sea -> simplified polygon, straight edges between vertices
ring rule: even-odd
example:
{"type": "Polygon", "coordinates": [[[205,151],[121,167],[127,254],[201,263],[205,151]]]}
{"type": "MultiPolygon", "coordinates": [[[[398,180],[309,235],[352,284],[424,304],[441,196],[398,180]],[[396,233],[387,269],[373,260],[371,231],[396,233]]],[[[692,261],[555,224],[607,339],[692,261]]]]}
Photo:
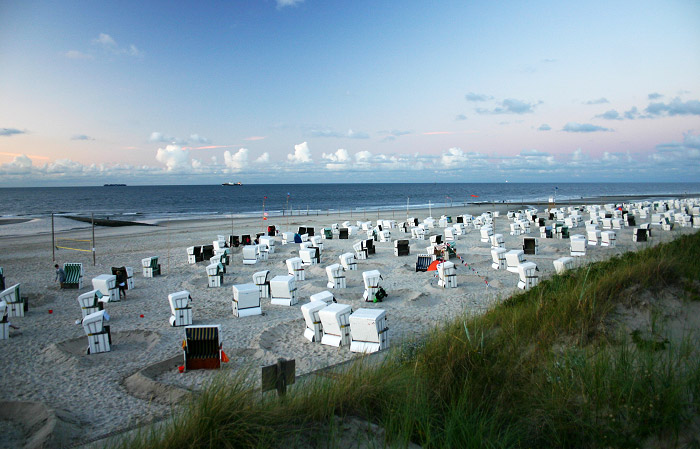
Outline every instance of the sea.
{"type": "Polygon", "coordinates": [[[390,209],[413,209],[475,203],[516,203],[520,205],[536,202],[547,202],[551,196],[559,200],[586,199],[622,195],[646,196],[651,199],[675,195],[700,193],[700,183],[363,183],[351,184],[257,184],[234,186],[209,185],[126,186],[50,187],[24,188],[0,188],[0,219],[35,218],[69,215],[103,218],[151,223],[166,220],[189,219],[196,217],[260,216],[264,213],[271,217],[287,215],[321,214],[354,211],[372,211],[390,209]]]}

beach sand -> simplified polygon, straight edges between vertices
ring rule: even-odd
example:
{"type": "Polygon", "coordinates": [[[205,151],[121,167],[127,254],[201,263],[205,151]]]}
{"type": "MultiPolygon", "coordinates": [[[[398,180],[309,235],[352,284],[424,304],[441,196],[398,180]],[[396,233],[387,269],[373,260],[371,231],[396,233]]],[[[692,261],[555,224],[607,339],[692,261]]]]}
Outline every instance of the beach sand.
{"type": "MultiPolygon", "coordinates": [[[[220,372],[198,370],[181,373],[183,329],[170,327],[168,293],[189,290],[193,298],[193,324],[220,324],[224,351],[231,360],[219,370],[224,375],[247,369],[251,387],[259,386],[260,368],[282,357],[296,360],[296,374],[300,375],[358,357],[346,347],[337,348],[309,342],[302,336],[305,326],[300,309],[312,294],[327,290],[325,267],[339,261],[338,255],[352,251],[352,245],[358,238],[324,240],[320,265],[307,267],[305,281],[297,281],[299,304],[291,307],[272,306],[269,299],[262,299],[263,315],[236,319],[232,313],[232,285],[252,282],[252,273],[268,268],[272,276],[287,274],[285,259],[298,256],[299,244],[282,245],[280,236],[268,261],[243,266],[241,248],[232,248],[232,260],[221,288],[208,288],[204,261],[192,266],[187,262],[186,247],[212,243],[218,234],[253,235],[272,223],[281,231],[296,231],[299,226],[314,226],[318,236],[333,223],[394,219],[398,222],[406,219],[405,209],[357,214],[276,217],[264,222],[260,219],[206,219],[163,222],[155,227],[96,228],[96,266],[90,252],[56,250],[56,263],[82,262],[84,273],[82,290],[62,290],[54,280],[51,235],[43,227],[33,236],[0,237],[0,264],[4,269],[7,287],[20,282],[22,295],[30,298],[27,316],[10,320],[21,329],[11,330],[9,339],[0,341],[0,396],[6,412],[0,415],[0,432],[8,436],[0,447],[15,447],[29,430],[12,418],[31,404],[42,413],[24,413],[35,417],[48,433],[47,440],[57,445],[78,443],[167,416],[173,411],[172,402],[201,386],[220,372]],[[113,341],[111,352],[86,356],[87,339],[81,325],[74,324],[81,315],[76,296],[92,289],[91,278],[111,271],[111,267],[133,266],[135,286],[122,301],[106,304],[113,341]],[[157,255],[164,275],[153,278],[143,278],[140,259],[157,255]]],[[[435,272],[415,272],[416,256],[430,244],[429,240],[410,239],[410,256],[394,257],[393,243],[375,242],[376,254],[358,262],[358,270],[345,272],[348,289],[332,290],[339,303],[351,305],[353,310],[364,307],[386,309],[391,346],[423,334],[461,312],[479,313],[517,291],[518,274],[491,268],[490,244],[480,242],[479,231],[472,229],[457,240],[457,251],[465,263],[453,258],[457,268],[457,289],[438,288],[435,272]],[[381,303],[364,303],[362,271],[380,270],[388,297],[381,303]]],[[[677,226],[670,232],[655,226],[651,242],[634,244],[630,227],[617,231],[617,247],[589,247],[586,256],[574,259],[577,266],[672,239],[694,230],[677,226]]],[[[480,214],[486,210],[499,210],[502,217],[495,219],[495,232],[504,235],[506,249],[521,249],[523,236],[511,236],[506,211],[521,206],[507,204],[432,209],[432,215],[480,214]]],[[[570,240],[539,239],[539,254],[525,258],[537,264],[540,277],[552,276],[554,259],[569,255],[570,240]]],[[[64,238],[90,240],[92,231],[85,227],[60,234],[64,238]]],[[[421,220],[428,216],[428,210],[411,210],[408,214],[421,220]]],[[[409,239],[411,235],[392,228],[392,239],[409,239]]],[[[571,234],[584,234],[585,227],[577,227],[571,234]]],[[[434,228],[430,234],[443,234],[443,228],[434,228]]],[[[540,237],[534,225],[530,237],[540,237]]],[[[2,226],[23,226],[19,223],[2,226]]]]}

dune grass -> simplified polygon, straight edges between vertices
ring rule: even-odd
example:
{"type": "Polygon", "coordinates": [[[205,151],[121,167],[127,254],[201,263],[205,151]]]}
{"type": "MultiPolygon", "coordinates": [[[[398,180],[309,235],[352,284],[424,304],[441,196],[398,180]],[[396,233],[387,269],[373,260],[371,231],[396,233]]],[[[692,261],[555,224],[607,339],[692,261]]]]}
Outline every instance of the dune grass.
{"type": "MultiPolygon", "coordinates": [[[[643,291],[658,292],[673,287],[686,301],[697,301],[700,282],[700,234],[696,233],[667,243],[592,264],[542,282],[534,289],[515,295],[481,316],[461,316],[435,330],[425,339],[404,344],[379,366],[357,363],[338,379],[313,378],[282,399],[242,389],[240,380],[220,380],[210,385],[167,424],[122,443],[121,447],[179,448],[308,446],[337,447],[336,416],[359,416],[386,429],[386,443],[399,448],[413,442],[425,447],[640,447],[653,436],[673,445],[698,413],[700,390],[700,352],[696,332],[680,338],[649,341],[646,337],[622,331],[613,319],[615,309],[643,291]]],[[[658,323],[653,331],[663,336],[663,323],[658,323]]]]}

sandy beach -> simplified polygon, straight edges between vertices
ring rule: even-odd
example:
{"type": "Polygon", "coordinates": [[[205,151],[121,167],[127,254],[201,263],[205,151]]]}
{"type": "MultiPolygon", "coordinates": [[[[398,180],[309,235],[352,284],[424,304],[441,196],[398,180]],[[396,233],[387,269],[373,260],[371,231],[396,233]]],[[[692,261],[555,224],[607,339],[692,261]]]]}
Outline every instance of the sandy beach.
{"type": "MultiPolygon", "coordinates": [[[[261,299],[263,315],[236,319],[232,313],[232,285],[252,282],[252,273],[268,268],[272,276],[287,274],[285,259],[298,256],[299,244],[283,245],[278,235],[275,253],[254,265],[243,265],[241,248],[232,248],[232,257],[222,287],[208,288],[204,262],[188,265],[186,247],[213,243],[218,234],[253,235],[272,224],[282,231],[296,231],[299,226],[314,226],[317,235],[333,223],[406,219],[406,210],[346,214],[276,217],[264,222],[260,219],[207,219],[161,222],[158,226],[96,227],[96,265],[90,253],[57,249],[55,263],[80,262],[84,267],[83,288],[79,291],[58,288],[53,267],[51,235],[42,223],[32,236],[12,236],[14,227],[32,223],[4,223],[0,235],[0,265],[4,270],[7,287],[21,282],[21,295],[30,298],[27,316],[10,320],[21,329],[10,331],[10,339],[0,341],[0,363],[2,367],[0,431],[6,432],[0,447],[16,447],[28,430],[18,424],[16,416],[34,416],[35,427],[46,424],[38,416],[56,416],[53,439],[63,445],[77,444],[166,416],[173,411],[173,402],[187,390],[195,390],[219,372],[200,370],[179,373],[176,366],[181,364],[184,329],[170,326],[167,294],[188,289],[193,299],[193,324],[221,324],[223,348],[230,359],[219,371],[225,375],[249,368],[250,387],[259,387],[260,366],[273,363],[279,358],[295,359],[297,376],[360,356],[343,347],[337,348],[310,342],[303,337],[305,327],[300,308],[312,294],[327,290],[325,266],[337,263],[340,254],[352,251],[352,244],[361,238],[353,235],[349,240],[324,240],[320,265],[306,267],[306,280],[297,282],[299,304],[291,307],[271,305],[269,299],[261,299]],[[105,307],[111,317],[112,352],[86,355],[87,337],[76,321],[81,316],[76,296],[92,289],[91,279],[121,266],[133,266],[135,286],[121,301],[108,303],[105,307]],[[157,255],[164,275],[153,278],[143,277],[140,259],[157,255]]],[[[461,312],[478,313],[517,291],[518,274],[491,268],[490,243],[480,243],[479,231],[472,228],[456,240],[457,252],[464,260],[452,259],[457,267],[457,288],[439,288],[435,272],[415,272],[416,258],[431,242],[415,239],[394,227],[391,239],[410,239],[410,256],[395,257],[393,243],[375,242],[376,254],[358,262],[358,271],[346,271],[347,289],[331,290],[338,302],[357,308],[379,308],[387,310],[391,346],[420,335],[461,312]],[[364,303],[362,271],[380,270],[388,297],[381,303],[364,303]]],[[[590,246],[585,257],[575,258],[576,266],[652,245],[698,230],[677,225],[669,232],[655,226],[650,242],[633,243],[631,227],[617,230],[617,247],[590,246]]],[[[512,204],[485,204],[464,207],[432,208],[432,216],[468,214],[476,216],[487,210],[501,212],[494,221],[495,232],[503,235],[506,249],[522,249],[523,236],[511,236],[506,211],[521,208],[512,204]]],[[[537,265],[541,279],[554,273],[553,260],[569,255],[570,239],[542,239],[534,225],[529,237],[539,237],[539,254],[525,257],[537,265]]],[[[61,233],[61,238],[91,239],[91,229],[80,224],[75,230],[61,233]]],[[[409,215],[422,221],[430,211],[411,209],[409,215]]],[[[571,234],[585,234],[584,226],[571,229],[571,234]]],[[[443,234],[444,228],[436,227],[430,235],[443,234]]]]}

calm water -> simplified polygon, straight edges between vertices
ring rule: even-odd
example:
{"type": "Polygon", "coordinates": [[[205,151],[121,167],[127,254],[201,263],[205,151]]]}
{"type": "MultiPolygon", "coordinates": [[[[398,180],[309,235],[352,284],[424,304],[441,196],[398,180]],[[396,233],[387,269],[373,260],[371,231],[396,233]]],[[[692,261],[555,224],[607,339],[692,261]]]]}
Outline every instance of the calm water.
{"type": "Polygon", "coordinates": [[[408,200],[411,208],[427,206],[429,202],[434,205],[482,202],[522,202],[545,201],[556,192],[557,199],[591,198],[612,195],[646,195],[650,197],[700,192],[700,183],[496,183],[468,184],[464,183],[442,184],[376,184],[253,185],[233,186],[208,185],[164,186],[15,188],[0,188],[0,217],[44,217],[51,214],[90,214],[128,220],[155,220],[163,218],[183,218],[195,215],[246,215],[259,214],[263,208],[263,199],[269,216],[281,215],[285,210],[302,211],[374,210],[395,207],[405,208],[408,200]]]}

